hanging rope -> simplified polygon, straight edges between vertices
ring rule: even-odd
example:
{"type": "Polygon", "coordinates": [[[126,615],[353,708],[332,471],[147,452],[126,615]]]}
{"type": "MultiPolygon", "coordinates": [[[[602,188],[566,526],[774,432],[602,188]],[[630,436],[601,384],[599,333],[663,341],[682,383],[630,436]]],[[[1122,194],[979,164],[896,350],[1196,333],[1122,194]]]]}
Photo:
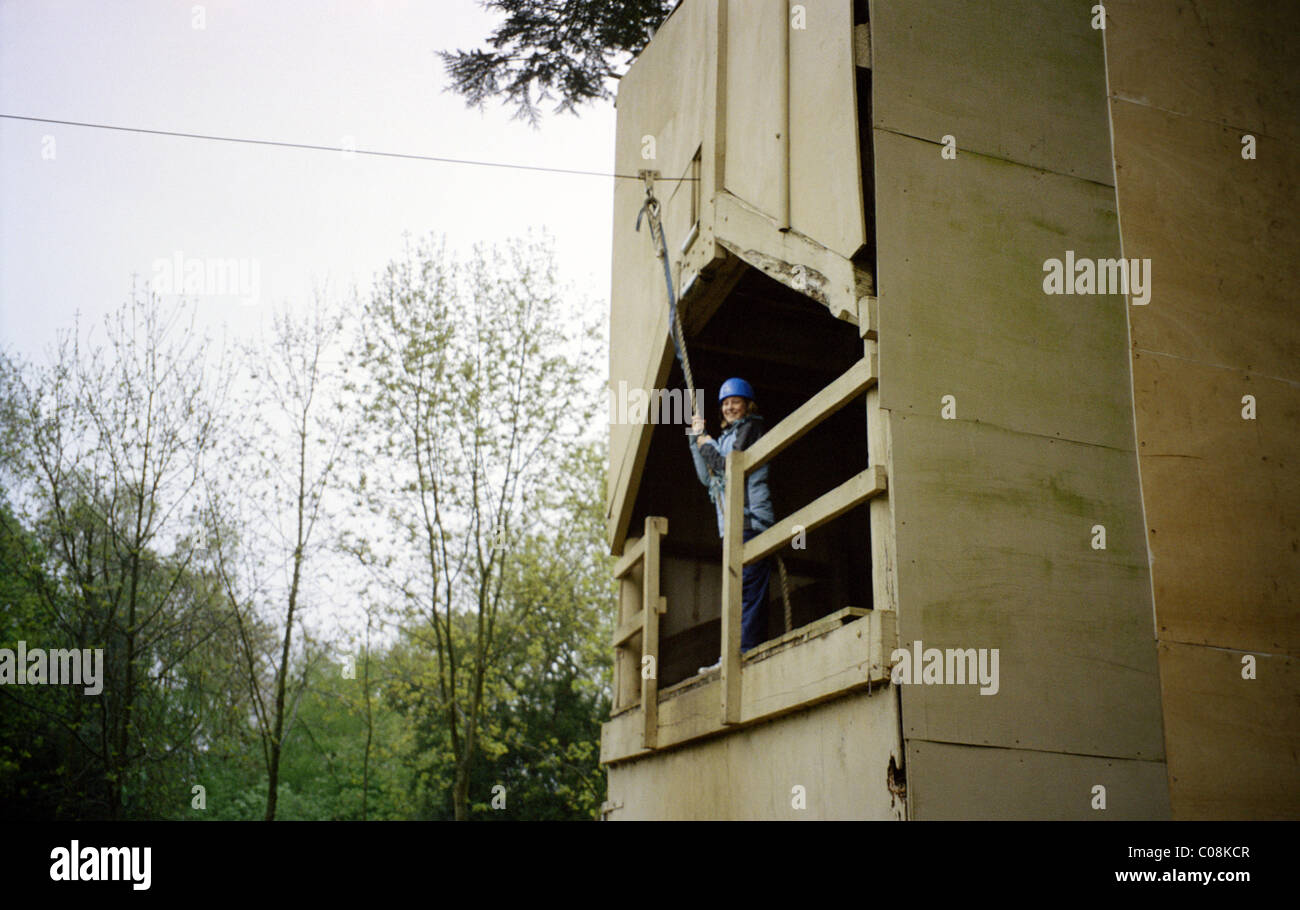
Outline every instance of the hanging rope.
{"type": "MultiPolygon", "coordinates": [[[[652,241],[655,245],[656,257],[662,262],[670,312],[670,331],[677,358],[682,367],[692,408],[692,417],[701,417],[698,396],[688,355],[673,282],[666,238],[660,217],[660,204],[653,192],[653,184],[658,175],[657,171],[643,170],[639,174],[645,182],[646,196],[636,221],[636,232],[640,231],[642,218],[647,216],[652,241]]],[[[784,607],[784,624],[786,633],[792,631],[792,610],[789,592],[788,573],[783,559],[777,553],[776,558],[784,607]]],[[[715,501],[721,497],[725,480],[710,472],[710,498],[715,501]]]]}
{"type": "Polygon", "coordinates": [[[640,171],[646,185],[646,198],[636,220],[636,229],[639,233],[643,216],[649,216],[649,224],[652,241],[655,245],[656,255],[663,267],[670,312],[670,332],[677,357],[682,367],[692,408],[693,417],[701,416],[696,388],[693,379],[693,373],[685,346],[684,336],[673,283],[665,233],[660,218],[660,205],[653,192],[653,184],[658,175],[657,171],[640,171]]]}

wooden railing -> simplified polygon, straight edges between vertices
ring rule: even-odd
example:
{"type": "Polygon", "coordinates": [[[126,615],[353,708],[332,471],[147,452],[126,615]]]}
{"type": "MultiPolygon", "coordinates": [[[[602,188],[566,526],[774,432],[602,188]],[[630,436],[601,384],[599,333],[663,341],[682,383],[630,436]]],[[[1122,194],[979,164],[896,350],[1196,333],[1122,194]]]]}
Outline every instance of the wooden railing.
{"type": "Polygon", "coordinates": [[[721,711],[723,724],[739,723],[742,687],[741,640],[743,568],[785,547],[797,535],[828,523],[856,506],[886,492],[887,476],[883,467],[875,464],[744,543],[743,538],[743,513],[747,474],[767,463],[794,442],[877,383],[875,355],[870,353],[765,434],[762,438],[747,450],[728,453],[725,478],[722,598],[721,711]]]}
{"type": "Polygon", "coordinates": [[[636,703],[631,694],[636,691],[639,676],[639,698],[643,716],[642,748],[654,748],[657,740],[658,721],[659,617],[667,608],[666,598],[660,594],[660,540],[668,531],[668,518],[651,516],[645,519],[644,536],[628,542],[613,571],[620,584],[617,628],[613,641],[615,652],[615,713],[636,703]],[[629,576],[639,564],[643,570],[640,591],[629,576]],[[639,634],[640,648],[635,647],[634,640],[639,634]]]}

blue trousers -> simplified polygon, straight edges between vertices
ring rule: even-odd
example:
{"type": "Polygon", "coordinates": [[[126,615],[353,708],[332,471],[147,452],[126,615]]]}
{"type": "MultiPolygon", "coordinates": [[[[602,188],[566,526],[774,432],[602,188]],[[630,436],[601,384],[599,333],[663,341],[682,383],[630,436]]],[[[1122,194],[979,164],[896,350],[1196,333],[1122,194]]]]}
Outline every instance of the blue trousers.
{"type": "MultiPolygon", "coordinates": [[[[767,608],[771,571],[771,558],[744,567],[742,581],[742,626],[741,649],[742,654],[763,643],[767,638],[768,612],[767,608]]],[[[748,541],[761,531],[746,528],[743,532],[743,540],[748,541]]]]}

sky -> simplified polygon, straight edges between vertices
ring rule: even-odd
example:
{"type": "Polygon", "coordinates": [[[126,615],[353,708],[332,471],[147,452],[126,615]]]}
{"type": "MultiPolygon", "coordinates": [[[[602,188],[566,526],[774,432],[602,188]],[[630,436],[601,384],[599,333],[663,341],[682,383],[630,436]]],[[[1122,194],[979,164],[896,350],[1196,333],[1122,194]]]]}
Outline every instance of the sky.
{"type": "MultiPolygon", "coordinates": [[[[212,141],[0,119],[0,347],[37,357],[80,312],[83,325],[97,321],[129,299],[132,283],[166,282],[177,262],[182,273],[210,275],[198,300],[203,329],[246,334],[267,319],[273,305],[305,306],[318,285],[337,296],[369,287],[375,273],[401,252],[403,233],[443,235],[455,251],[545,228],[554,239],[560,274],[593,316],[608,310],[613,179],[212,141]],[[245,285],[223,287],[213,266],[234,261],[245,285]]],[[[271,0],[196,3],[155,0],[0,0],[0,113],[139,128],[608,172],[612,172],[615,112],[610,101],[586,106],[578,117],[546,111],[539,129],[512,118],[513,110],[492,102],[480,113],[451,92],[437,51],[482,47],[496,20],[473,0],[360,0],[306,3],[271,0]]]]}

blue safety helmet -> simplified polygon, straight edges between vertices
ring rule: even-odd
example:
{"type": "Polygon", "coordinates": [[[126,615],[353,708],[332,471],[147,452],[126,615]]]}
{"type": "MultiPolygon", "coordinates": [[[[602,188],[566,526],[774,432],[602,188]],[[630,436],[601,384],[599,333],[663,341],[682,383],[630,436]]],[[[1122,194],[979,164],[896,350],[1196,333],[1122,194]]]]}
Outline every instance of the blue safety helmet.
{"type": "Polygon", "coordinates": [[[739,396],[751,400],[755,398],[754,391],[750,384],[742,378],[734,377],[725,381],[721,386],[718,397],[719,404],[728,397],[739,396]]]}

